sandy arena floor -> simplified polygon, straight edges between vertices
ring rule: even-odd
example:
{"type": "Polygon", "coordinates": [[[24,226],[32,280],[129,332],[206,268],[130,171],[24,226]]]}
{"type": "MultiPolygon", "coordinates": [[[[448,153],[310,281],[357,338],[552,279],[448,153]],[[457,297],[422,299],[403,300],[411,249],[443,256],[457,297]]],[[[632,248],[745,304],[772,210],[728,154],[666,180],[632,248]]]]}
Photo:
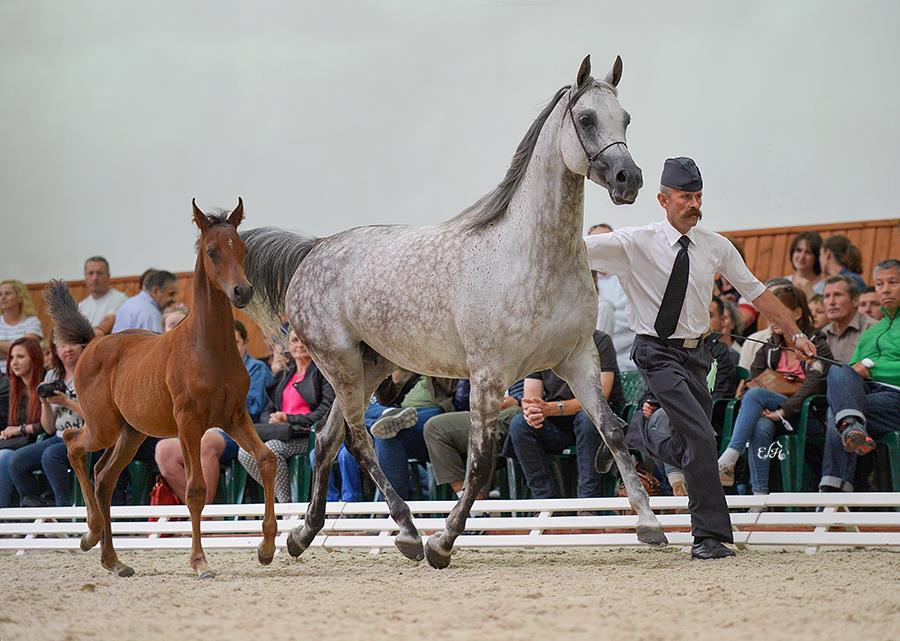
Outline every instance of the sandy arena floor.
{"type": "Polygon", "coordinates": [[[618,641],[763,639],[767,641],[894,640],[900,637],[900,553],[876,550],[826,551],[810,556],[800,551],[746,551],[736,559],[714,562],[692,562],[678,547],[663,550],[617,549],[550,551],[465,551],[457,553],[450,568],[440,572],[406,560],[393,550],[373,556],[363,552],[309,551],[297,562],[281,551],[270,568],[257,565],[254,552],[211,551],[209,561],[220,574],[214,581],[197,582],[189,571],[186,552],[121,552],[120,557],[136,569],[137,576],[121,580],[100,569],[98,553],[51,552],[0,556],[0,640],[115,641],[153,639],[169,641],[267,639],[512,639],[614,639],[618,641]]]}

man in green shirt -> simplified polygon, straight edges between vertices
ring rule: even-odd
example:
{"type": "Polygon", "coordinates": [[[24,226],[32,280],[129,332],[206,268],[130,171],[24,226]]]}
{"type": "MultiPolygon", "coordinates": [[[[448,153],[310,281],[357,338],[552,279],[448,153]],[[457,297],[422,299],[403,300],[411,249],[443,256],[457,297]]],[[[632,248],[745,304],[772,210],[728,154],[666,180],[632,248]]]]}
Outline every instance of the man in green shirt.
{"type": "Polygon", "coordinates": [[[890,259],[877,264],[874,270],[875,287],[882,307],[883,317],[879,323],[862,333],[849,366],[830,368],[828,376],[828,425],[820,490],[827,491],[845,490],[852,491],[857,455],[869,454],[876,446],[873,438],[900,429],[900,349],[900,322],[896,319],[900,306],[900,260],[890,259]]]}

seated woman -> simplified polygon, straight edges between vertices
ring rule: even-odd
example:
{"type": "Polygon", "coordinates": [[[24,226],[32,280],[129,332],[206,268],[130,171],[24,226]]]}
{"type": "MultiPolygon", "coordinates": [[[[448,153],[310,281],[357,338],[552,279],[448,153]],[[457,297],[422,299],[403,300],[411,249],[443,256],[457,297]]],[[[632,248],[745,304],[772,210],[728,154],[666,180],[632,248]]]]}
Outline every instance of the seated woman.
{"type": "Polygon", "coordinates": [[[809,297],[813,294],[814,289],[823,278],[819,257],[822,244],[822,239],[819,233],[814,231],[799,232],[792,240],[789,249],[789,255],[793,272],[785,277],[809,297]]]}
{"type": "Polygon", "coordinates": [[[70,505],[72,498],[72,486],[65,443],[62,438],[62,432],[68,429],[79,429],[84,422],[77,399],[74,383],[75,366],[83,350],[83,345],[63,343],[56,339],[56,349],[62,365],[62,372],[56,370],[48,372],[44,379],[47,383],[60,381],[64,386],[65,391],[57,391],[48,397],[40,396],[41,410],[40,423],[43,432],[51,436],[41,441],[27,445],[14,452],[9,463],[10,475],[25,507],[39,507],[51,504],[40,495],[40,487],[32,472],[42,469],[52,489],[56,506],[70,505]]]}
{"type": "Polygon", "coordinates": [[[42,327],[37,315],[36,309],[26,287],[21,281],[13,280],[5,280],[0,283],[0,373],[7,373],[7,359],[12,342],[19,338],[30,337],[39,340],[43,337],[42,327]]]}
{"type": "Polygon", "coordinates": [[[455,379],[428,377],[397,369],[379,385],[365,413],[365,423],[374,438],[375,449],[380,466],[393,487],[404,501],[408,499],[411,489],[409,459],[428,460],[428,451],[424,436],[424,426],[427,420],[440,413],[454,410],[455,379]]]}
{"type": "Polygon", "coordinates": [[[24,446],[35,441],[37,435],[43,432],[41,425],[41,404],[37,392],[37,387],[44,377],[44,371],[40,344],[35,338],[25,337],[12,342],[9,351],[8,368],[9,372],[0,384],[0,415],[3,419],[0,424],[7,426],[0,432],[0,493],[0,508],[14,506],[12,501],[14,486],[9,470],[9,463],[14,452],[24,446]]]}
{"type": "MultiPolygon", "coordinates": [[[[334,390],[314,363],[294,330],[289,333],[288,346],[291,360],[275,380],[274,384],[267,390],[268,403],[260,418],[262,424],[286,424],[290,426],[291,436],[289,440],[268,439],[265,444],[275,454],[276,464],[275,492],[278,502],[291,502],[291,488],[287,460],[296,454],[305,454],[308,446],[308,434],[312,426],[325,418],[334,401],[334,390]]],[[[262,482],[256,461],[250,453],[240,448],[238,459],[256,481],[262,482]]]]}
{"type": "MultiPolygon", "coordinates": [[[[826,386],[828,363],[817,359],[806,363],[798,359],[795,352],[785,349],[786,343],[782,327],[772,324],[772,347],[763,346],[757,353],[750,370],[751,380],[743,397],[729,445],[719,459],[720,480],[726,487],[734,484],[734,466],[749,443],[750,451],[748,457],[753,494],[767,494],[769,490],[769,449],[777,434],[783,427],[783,420],[789,423],[799,415],[804,400],[812,394],[823,394],[826,386]],[[776,376],[787,375],[801,382],[794,393],[787,395],[759,386],[753,386],[753,380],[768,370],[775,370],[776,376]]],[[[793,313],[799,328],[815,345],[818,355],[827,358],[833,357],[825,336],[813,326],[805,294],[792,284],[773,290],[774,295],[793,313]]]]}
{"type": "Polygon", "coordinates": [[[818,294],[824,294],[825,281],[829,276],[842,275],[851,278],[856,284],[859,291],[865,291],[866,284],[860,273],[862,269],[862,258],[860,250],[846,236],[835,234],[825,239],[820,250],[819,260],[824,276],[813,288],[814,292],[818,294]]]}
{"type": "MultiPolygon", "coordinates": [[[[237,443],[221,428],[214,427],[206,431],[201,438],[200,451],[201,469],[206,485],[206,503],[212,503],[217,492],[222,464],[226,465],[235,459],[239,449],[237,443]]],[[[179,439],[173,437],[160,440],[156,445],[154,457],[160,474],[178,498],[181,503],[185,503],[185,495],[187,482],[183,455],[179,439]]],[[[271,380],[271,376],[266,365],[247,356],[247,330],[240,321],[235,321],[235,339],[237,347],[251,376],[251,383],[247,397],[248,409],[254,419],[253,410],[261,405],[265,387],[271,380]]],[[[184,317],[180,318],[173,325],[167,321],[177,316],[180,311],[164,314],[164,331],[171,331],[184,317]]]]}

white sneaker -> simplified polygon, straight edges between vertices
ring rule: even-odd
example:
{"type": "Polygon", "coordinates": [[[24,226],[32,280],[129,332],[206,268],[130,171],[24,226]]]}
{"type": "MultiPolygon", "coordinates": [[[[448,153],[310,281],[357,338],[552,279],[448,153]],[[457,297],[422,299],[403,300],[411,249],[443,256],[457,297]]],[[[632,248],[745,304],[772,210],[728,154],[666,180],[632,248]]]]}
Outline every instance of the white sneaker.
{"type": "Polygon", "coordinates": [[[384,439],[389,439],[394,437],[401,431],[412,427],[418,422],[418,417],[415,408],[406,408],[402,409],[390,409],[381,416],[372,426],[370,431],[373,437],[384,439]]]}

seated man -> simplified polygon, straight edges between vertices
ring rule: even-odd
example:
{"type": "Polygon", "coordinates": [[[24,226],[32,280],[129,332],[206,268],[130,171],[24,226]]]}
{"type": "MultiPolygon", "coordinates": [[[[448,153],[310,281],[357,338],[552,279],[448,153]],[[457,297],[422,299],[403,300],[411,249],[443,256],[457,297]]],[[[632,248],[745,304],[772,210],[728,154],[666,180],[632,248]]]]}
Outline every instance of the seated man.
{"type": "MultiPolygon", "coordinates": [[[[524,380],[523,414],[513,417],[502,452],[504,456],[516,458],[521,465],[525,478],[534,498],[556,498],[557,492],[548,455],[558,453],[575,444],[578,472],[577,497],[595,497],[601,495],[601,474],[595,470],[595,457],[602,440],[599,432],[574,396],[567,383],[558,377],[550,369],[528,375],[524,380]]],[[[617,367],[616,352],[610,337],[595,329],[593,336],[600,357],[602,393],[614,411],[625,403],[617,367]]]]}
{"type": "Polygon", "coordinates": [[[874,319],[857,311],[859,298],[859,291],[854,281],[846,276],[836,275],[826,279],[823,298],[826,316],[830,322],[822,328],[834,359],[843,362],[849,362],[854,353],[861,334],[876,323],[874,319]]]}
{"type": "Polygon", "coordinates": [[[870,317],[876,321],[882,320],[883,316],[879,299],[877,292],[873,286],[867,286],[865,290],[859,294],[858,311],[862,314],[870,317]]]}
{"type": "MultiPolygon", "coordinates": [[[[436,483],[441,484],[449,484],[458,497],[462,495],[466,474],[466,464],[471,423],[469,411],[457,411],[437,415],[427,420],[424,426],[424,436],[436,483]]],[[[520,404],[522,400],[523,382],[519,381],[509,389],[502,403],[497,434],[497,444],[503,443],[508,432],[510,423],[514,417],[521,414],[520,404]]],[[[493,479],[489,479],[487,486],[479,492],[478,499],[486,499],[493,479]]],[[[466,381],[461,381],[456,390],[467,388],[466,381]]]]}
{"type": "Polygon", "coordinates": [[[155,270],[143,279],[142,291],[125,301],[118,309],[111,332],[116,333],[130,329],[145,329],[159,334],[163,333],[162,311],[174,303],[177,295],[177,277],[172,272],[155,270]]]}
{"type": "Polygon", "coordinates": [[[407,500],[411,491],[409,459],[427,460],[428,452],[423,435],[425,422],[437,414],[454,409],[454,394],[457,381],[453,379],[422,376],[398,368],[379,385],[365,413],[365,423],[374,438],[374,444],[379,464],[389,481],[402,499],[407,500]]]}
{"type": "Polygon", "coordinates": [[[115,321],[116,312],[127,299],[127,295],[119,290],[111,287],[110,280],[110,273],[108,261],[103,256],[93,256],[86,260],[84,266],[85,284],[89,295],[78,303],[79,311],[88,319],[98,336],[102,336],[110,333],[115,321]]]}
{"type": "Polygon", "coordinates": [[[830,368],[828,378],[828,425],[820,491],[852,491],[857,456],[871,452],[876,447],[872,437],[900,429],[897,419],[900,414],[900,323],[895,322],[900,304],[900,260],[890,259],[877,264],[874,270],[874,280],[884,316],[882,320],[861,335],[849,366],[830,368]]]}

